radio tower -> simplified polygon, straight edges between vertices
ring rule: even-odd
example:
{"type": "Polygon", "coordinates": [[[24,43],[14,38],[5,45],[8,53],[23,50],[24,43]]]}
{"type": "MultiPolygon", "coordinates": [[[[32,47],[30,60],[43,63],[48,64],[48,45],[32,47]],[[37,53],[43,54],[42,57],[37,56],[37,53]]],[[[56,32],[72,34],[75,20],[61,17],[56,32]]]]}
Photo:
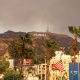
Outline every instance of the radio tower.
{"type": "Polygon", "coordinates": [[[47,24],[46,36],[46,39],[49,39],[49,24],[47,24]]]}
{"type": "MultiPolygon", "coordinates": [[[[50,49],[46,48],[46,55],[45,53],[46,57],[45,55],[46,59],[46,63],[45,61],[46,65],[46,70],[45,68],[46,71],[46,73],[45,76],[46,74],[45,78],[46,76],[45,80],[49,80],[49,61],[50,63],[49,54],[50,56],[49,50],[50,49]]],[[[49,25],[47,24],[46,36],[45,40],[49,40],[49,25]]]]}

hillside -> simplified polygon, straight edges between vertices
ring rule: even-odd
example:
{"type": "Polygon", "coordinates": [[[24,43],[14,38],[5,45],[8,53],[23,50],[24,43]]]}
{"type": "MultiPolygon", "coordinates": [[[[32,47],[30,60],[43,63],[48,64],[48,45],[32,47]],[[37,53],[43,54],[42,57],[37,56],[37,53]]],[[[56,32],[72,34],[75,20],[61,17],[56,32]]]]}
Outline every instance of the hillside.
{"type": "MultiPolygon", "coordinates": [[[[36,42],[40,44],[42,44],[44,40],[44,38],[48,37],[49,38],[50,38],[60,45],[62,47],[70,47],[73,39],[67,35],[60,34],[52,33],[49,32],[48,34],[45,32],[28,32],[31,36],[37,40],[36,42]]],[[[25,34],[25,32],[16,32],[12,31],[8,31],[4,33],[1,33],[0,36],[0,42],[4,42],[2,41],[6,42],[6,40],[9,41],[11,39],[19,38],[19,36],[25,34]]]]}
{"type": "Polygon", "coordinates": [[[46,33],[46,32],[29,32],[29,34],[31,34],[36,40],[38,40],[36,41],[37,43],[42,43],[44,41],[44,38],[49,38],[56,42],[57,44],[60,45],[61,47],[70,47],[72,43],[73,39],[69,36],[68,35],[64,35],[64,34],[56,34],[56,33],[51,33],[49,32],[49,33],[46,33]],[[37,41],[38,41],[38,42],[37,41]]]}
{"type": "Polygon", "coordinates": [[[16,32],[12,31],[8,31],[0,34],[0,39],[8,39],[13,38],[17,38],[21,35],[25,34],[25,32],[16,32]]]}
{"type": "MultiPolygon", "coordinates": [[[[43,32],[28,32],[28,35],[29,33],[32,37],[34,45],[34,50],[35,54],[37,57],[35,59],[40,61],[37,63],[40,63],[44,62],[45,52],[45,47],[43,46],[45,41],[44,40],[48,38],[53,40],[59,45],[62,47],[66,47],[67,48],[71,47],[72,41],[73,39],[70,37],[66,35],[53,33],[47,32],[49,33],[43,32]]],[[[9,56],[8,46],[10,42],[10,41],[14,39],[18,39],[20,35],[24,35],[26,33],[24,32],[18,32],[8,31],[4,33],[1,33],[0,36],[0,56],[10,57],[9,56]]]]}

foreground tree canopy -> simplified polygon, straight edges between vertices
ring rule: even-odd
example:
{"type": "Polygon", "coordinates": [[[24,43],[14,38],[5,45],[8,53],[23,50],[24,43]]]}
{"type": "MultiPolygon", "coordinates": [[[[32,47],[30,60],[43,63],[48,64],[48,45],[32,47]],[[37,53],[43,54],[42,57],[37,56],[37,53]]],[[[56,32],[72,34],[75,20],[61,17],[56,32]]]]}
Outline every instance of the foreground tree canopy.
{"type": "Polygon", "coordinates": [[[7,72],[6,71],[9,67],[9,62],[4,59],[1,58],[0,61],[0,74],[5,73],[3,72],[7,72]]]}
{"type": "Polygon", "coordinates": [[[54,51],[58,49],[60,49],[60,47],[57,43],[50,39],[46,39],[45,42],[45,46],[47,51],[46,54],[47,58],[49,58],[49,60],[52,56],[56,56],[55,55],[54,51]]]}
{"type": "Polygon", "coordinates": [[[16,40],[11,41],[8,49],[9,49],[9,54],[10,52],[11,57],[18,59],[23,58],[32,58],[31,54],[32,56],[33,54],[33,50],[31,46],[32,46],[31,36],[30,38],[29,34],[25,34],[25,35],[20,36],[20,38],[16,40]]]}
{"type": "Polygon", "coordinates": [[[29,34],[24,34],[26,35],[21,35],[19,39],[16,39],[10,42],[9,46],[8,50],[9,49],[10,56],[15,59],[28,58],[29,58],[33,59],[35,63],[40,63],[44,62],[45,56],[49,56],[46,58],[50,58],[49,59],[53,56],[55,56],[54,51],[59,48],[59,45],[57,43],[50,39],[44,39],[46,40],[42,41],[44,43],[39,45],[39,43],[35,42],[38,40],[34,40],[29,34]],[[49,54],[50,55],[47,54],[48,52],[49,54]],[[32,46],[35,45],[37,46],[32,46]]]}
{"type": "Polygon", "coordinates": [[[77,37],[80,38],[80,26],[75,27],[77,26],[69,26],[68,28],[70,33],[72,33],[73,34],[76,39],[77,37]]]}
{"type": "Polygon", "coordinates": [[[80,38],[80,26],[69,26],[68,28],[71,34],[72,33],[74,37],[72,44],[72,47],[73,51],[71,55],[72,55],[76,56],[74,55],[78,53],[78,45],[77,38],[80,38]]]}

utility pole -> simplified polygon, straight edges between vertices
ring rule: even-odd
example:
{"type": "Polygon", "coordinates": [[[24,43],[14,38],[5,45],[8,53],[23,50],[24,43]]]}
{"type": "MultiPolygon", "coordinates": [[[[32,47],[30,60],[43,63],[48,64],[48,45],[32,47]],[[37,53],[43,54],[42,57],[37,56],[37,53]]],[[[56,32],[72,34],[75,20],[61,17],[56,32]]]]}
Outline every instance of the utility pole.
{"type": "Polygon", "coordinates": [[[45,58],[45,80],[46,80],[46,73],[47,75],[46,70],[47,70],[46,67],[47,66],[46,63],[46,55],[45,58]]]}

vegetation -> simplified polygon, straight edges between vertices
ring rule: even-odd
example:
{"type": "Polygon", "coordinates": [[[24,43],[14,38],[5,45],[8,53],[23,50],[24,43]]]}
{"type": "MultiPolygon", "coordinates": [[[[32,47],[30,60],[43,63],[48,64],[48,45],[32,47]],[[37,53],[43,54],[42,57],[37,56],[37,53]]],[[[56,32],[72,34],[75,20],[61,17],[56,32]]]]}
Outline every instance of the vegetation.
{"type": "Polygon", "coordinates": [[[31,56],[33,53],[32,46],[31,48],[32,43],[31,38],[29,34],[24,35],[20,36],[21,37],[17,40],[14,40],[10,43],[9,48],[8,47],[11,57],[13,57],[14,59],[18,58],[16,59],[27,58],[32,58],[32,56],[31,56]]]}
{"type": "Polygon", "coordinates": [[[30,58],[32,59],[33,58],[32,54],[33,55],[32,45],[32,41],[30,35],[28,34],[24,34],[26,35],[21,35],[19,39],[15,40],[12,41],[9,46],[9,52],[12,58],[13,57],[15,59],[20,59],[20,66],[21,64],[20,69],[20,76],[22,76],[22,71],[23,63],[23,59],[27,59],[25,58],[29,59],[27,58],[31,59],[30,58]]]}
{"type": "Polygon", "coordinates": [[[13,71],[15,70],[9,69],[8,69],[5,74],[4,79],[5,80],[22,80],[22,76],[21,78],[20,73],[13,71]]]}
{"type": "Polygon", "coordinates": [[[24,59],[22,58],[29,59],[33,59],[34,63],[39,64],[43,62],[44,62],[45,53],[43,47],[44,49],[43,45],[42,45],[38,47],[39,44],[35,43],[34,42],[32,38],[29,34],[25,34],[27,35],[21,35],[19,39],[16,40],[16,39],[10,42],[8,49],[9,49],[10,56],[15,59],[24,59]],[[37,44],[34,48],[33,44],[37,44]]]}
{"type": "Polygon", "coordinates": [[[72,71],[72,80],[74,80],[74,67],[76,59],[76,56],[75,56],[77,53],[78,47],[77,42],[77,38],[80,38],[80,27],[70,26],[69,29],[69,31],[73,34],[75,38],[72,43],[72,49],[73,51],[72,56],[74,56],[74,58],[72,58],[72,63],[73,61],[72,68],[73,68],[72,71]]]}
{"type": "Polygon", "coordinates": [[[55,52],[54,54],[55,50],[60,49],[60,47],[57,43],[50,39],[46,39],[45,41],[46,53],[47,60],[51,60],[49,59],[53,56],[55,56],[55,52]]]}
{"type": "Polygon", "coordinates": [[[80,38],[80,25],[79,27],[73,26],[70,26],[68,27],[70,34],[71,32],[76,39],[77,37],[80,38]]]}
{"type": "Polygon", "coordinates": [[[76,53],[77,55],[78,51],[78,47],[77,38],[80,38],[80,26],[78,27],[73,26],[69,26],[69,28],[68,28],[71,33],[73,34],[74,38],[73,42],[72,43],[73,54],[70,54],[75,56],[76,53]]]}
{"type": "Polygon", "coordinates": [[[50,39],[46,39],[45,41],[46,53],[46,57],[47,69],[47,80],[49,80],[49,73],[50,75],[49,71],[50,59],[52,56],[55,56],[55,53],[54,53],[56,49],[59,49],[60,48],[58,44],[52,40],[50,39]]]}
{"type": "Polygon", "coordinates": [[[0,74],[2,74],[6,72],[7,68],[9,68],[9,62],[4,59],[0,59],[0,74]]]}

